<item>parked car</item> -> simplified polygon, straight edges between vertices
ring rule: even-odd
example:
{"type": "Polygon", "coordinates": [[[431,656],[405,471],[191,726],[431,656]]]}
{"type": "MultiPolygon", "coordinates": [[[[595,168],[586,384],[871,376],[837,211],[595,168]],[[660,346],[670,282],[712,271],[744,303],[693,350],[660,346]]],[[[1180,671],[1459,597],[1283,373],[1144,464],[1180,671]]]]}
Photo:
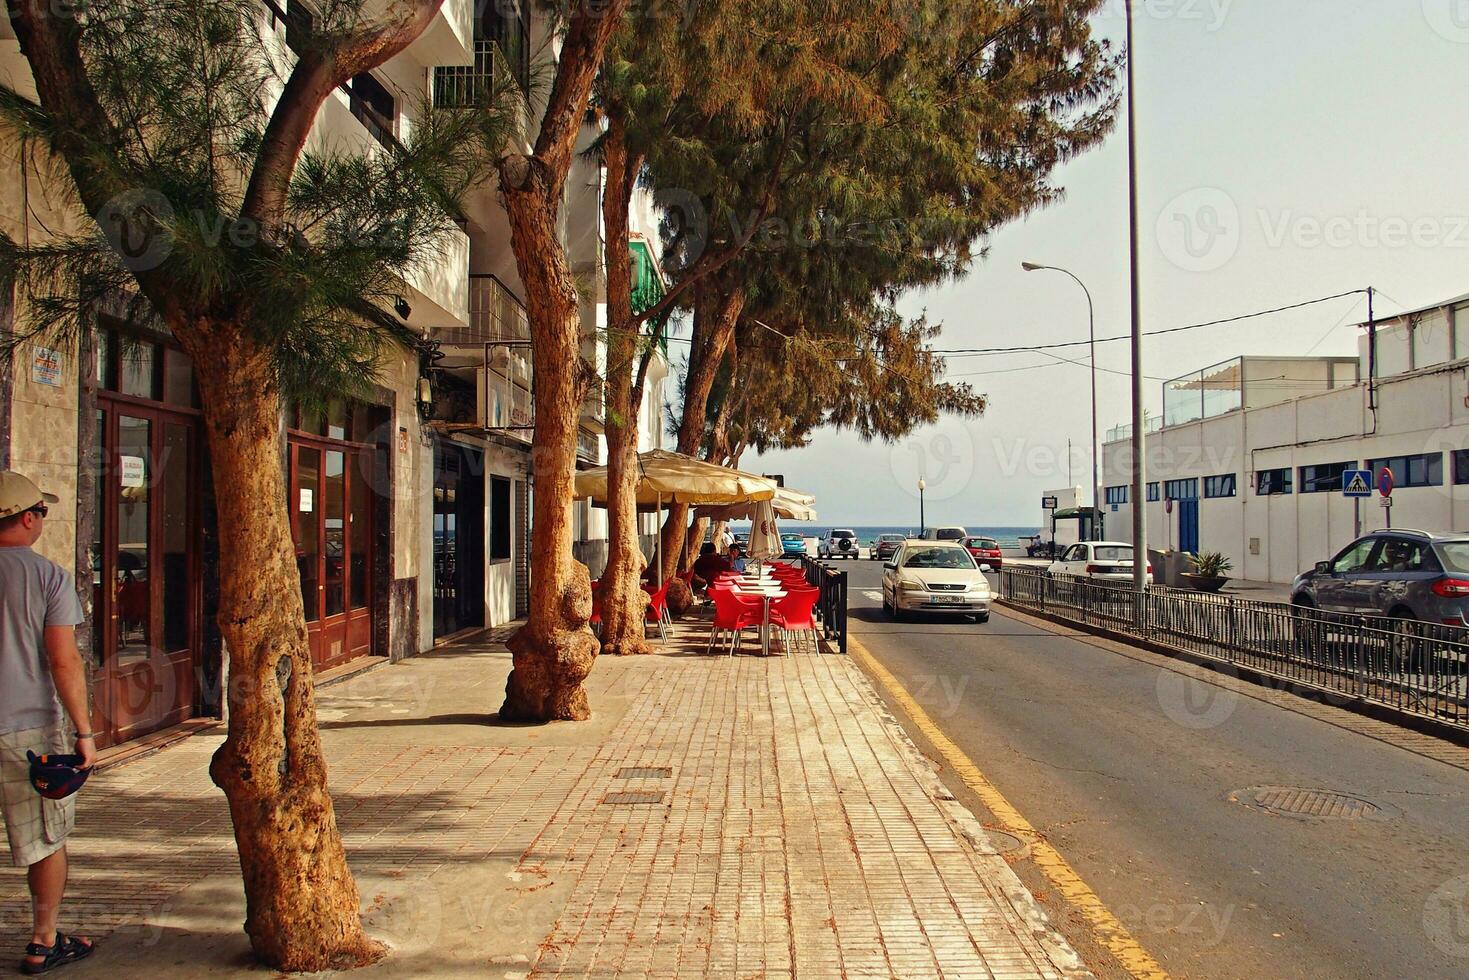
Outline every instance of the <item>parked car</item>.
{"type": "MultiPolygon", "coordinates": [[[[1081,577],[1109,581],[1131,582],[1134,570],[1134,550],[1132,544],[1117,542],[1085,542],[1071,545],[1047,569],[1048,574],[1081,577]]],[[[1146,570],[1146,584],[1151,586],[1154,582],[1152,565],[1148,563],[1146,570]]]]}
{"type": "Polygon", "coordinates": [[[783,557],[792,557],[803,556],[807,554],[805,537],[798,533],[786,532],[781,534],[781,540],[783,552],[783,557]]]}
{"type": "Polygon", "coordinates": [[[855,531],[848,529],[831,529],[818,543],[818,557],[831,559],[840,558],[860,558],[860,548],[855,531]]]}
{"type": "Polygon", "coordinates": [[[958,542],[942,541],[909,540],[901,543],[895,554],[884,566],[882,588],[884,609],[898,621],[910,612],[958,613],[972,615],[981,623],[988,622],[992,595],[988,580],[966,548],[958,542]]]}
{"type": "Polygon", "coordinates": [[[870,557],[875,560],[889,560],[906,538],[904,534],[889,533],[879,535],[875,540],[870,551],[870,557]]]}
{"type": "Polygon", "coordinates": [[[1360,537],[1329,561],[1318,562],[1315,567],[1294,579],[1290,601],[1296,606],[1356,614],[1384,616],[1401,621],[1417,621],[1463,627],[1469,624],[1469,534],[1444,535],[1405,529],[1388,529],[1360,537]]]}
{"type": "Polygon", "coordinates": [[[979,565],[988,565],[997,572],[1003,565],[1003,553],[998,542],[994,538],[984,537],[968,537],[963,543],[979,565]]]}
{"type": "Polygon", "coordinates": [[[958,526],[948,526],[944,527],[926,528],[922,535],[922,540],[931,540],[961,542],[969,536],[965,528],[958,526]]]}

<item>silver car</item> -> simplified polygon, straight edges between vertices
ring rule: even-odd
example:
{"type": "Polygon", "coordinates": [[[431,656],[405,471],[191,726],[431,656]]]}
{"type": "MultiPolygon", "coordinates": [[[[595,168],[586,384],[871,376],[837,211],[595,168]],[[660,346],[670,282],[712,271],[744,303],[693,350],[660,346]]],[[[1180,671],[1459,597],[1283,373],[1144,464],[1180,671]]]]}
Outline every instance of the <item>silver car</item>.
{"type": "Polygon", "coordinates": [[[1469,535],[1437,535],[1409,529],[1386,529],[1360,537],[1334,558],[1295,578],[1290,599],[1297,606],[1333,612],[1390,617],[1394,619],[1463,627],[1469,624],[1469,535]]]}

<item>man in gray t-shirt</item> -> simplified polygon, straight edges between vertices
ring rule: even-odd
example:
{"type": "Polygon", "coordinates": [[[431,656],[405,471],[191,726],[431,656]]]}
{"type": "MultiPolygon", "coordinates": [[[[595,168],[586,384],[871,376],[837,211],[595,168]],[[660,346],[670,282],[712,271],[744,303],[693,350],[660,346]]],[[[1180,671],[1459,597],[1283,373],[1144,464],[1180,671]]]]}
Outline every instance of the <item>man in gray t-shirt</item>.
{"type": "Polygon", "coordinates": [[[85,673],[74,631],[83,618],[71,575],[31,549],[42,533],[49,506],[58,498],[41,492],[25,475],[0,471],[0,801],[13,865],[26,868],[33,904],[33,931],[25,963],[28,973],[51,968],[90,955],[94,945],[85,938],[61,934],[56,927],[67,876],[66,840],[74,824],[74,795],[58,800],[42,797],[30,782],[28,751],[38,755],[67,752],[73,745],[87,767],[95,763],[96,743],[91,731],[85,673]]]}

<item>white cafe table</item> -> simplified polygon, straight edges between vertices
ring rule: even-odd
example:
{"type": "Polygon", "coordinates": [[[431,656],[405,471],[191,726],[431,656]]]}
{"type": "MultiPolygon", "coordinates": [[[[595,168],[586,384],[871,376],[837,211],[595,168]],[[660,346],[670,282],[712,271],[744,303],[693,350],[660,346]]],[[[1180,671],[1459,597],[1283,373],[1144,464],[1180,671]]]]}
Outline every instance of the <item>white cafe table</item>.
{"type": "Polygon", "coordinates": [[[762,597],[762,618],[761,631],[762,653],[768,656],[770,652],[770,604],[772,599],[784,598],[786,591],[773,582],[755,581],[742,578],[731,583],[736,592],[743,595],[753,595],[762,597]]]}

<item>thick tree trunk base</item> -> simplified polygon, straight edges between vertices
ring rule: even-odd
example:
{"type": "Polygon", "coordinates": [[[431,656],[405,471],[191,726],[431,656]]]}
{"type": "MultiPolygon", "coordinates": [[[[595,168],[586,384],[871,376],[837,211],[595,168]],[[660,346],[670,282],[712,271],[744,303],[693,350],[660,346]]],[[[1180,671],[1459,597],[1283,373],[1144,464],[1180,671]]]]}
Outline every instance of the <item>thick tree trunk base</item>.
{"type": "Polygon", "coordinates": [[[506,685],[506,698],[499,712],[501,720],[516,722],[577,721],[589,719],[591,712],[583,682],[590,673],[601,644],[587,626],[591,611],[590,575],[584,563],[573,562],[570,576],[558,604],[560,609],[543,618],[557,624],[543,633],[533,621],[512,634],[507,644],[513,655],[513,669],[506,685]]]}
{"type": "Polygon", "coordinates": [[[682,616],[692,609],[695,603],[695,597],[690,586],[681,579],[676,579],[670,585],[667,595],[667,600],[670,611],[676,616],[682,616]]]}

